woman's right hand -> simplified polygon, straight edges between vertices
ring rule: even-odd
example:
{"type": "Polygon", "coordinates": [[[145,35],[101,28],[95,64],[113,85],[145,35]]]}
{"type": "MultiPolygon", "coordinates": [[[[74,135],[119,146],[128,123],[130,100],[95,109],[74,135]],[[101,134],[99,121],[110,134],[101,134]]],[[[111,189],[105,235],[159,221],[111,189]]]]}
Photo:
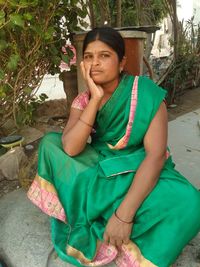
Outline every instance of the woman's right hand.
{"type": "Polygon", "coordinates": [[[90,90],[91,95],[91,99],[94,99],[99,101],[103,98],[104,92],[103,88],[99,85],[95,84],[95,83],[91,77],[90,73],[91,69],[91,64],[84,64],[83,60],[80,64],[81,69],[83,77],[87,85],[89,90],[90,90]]]}

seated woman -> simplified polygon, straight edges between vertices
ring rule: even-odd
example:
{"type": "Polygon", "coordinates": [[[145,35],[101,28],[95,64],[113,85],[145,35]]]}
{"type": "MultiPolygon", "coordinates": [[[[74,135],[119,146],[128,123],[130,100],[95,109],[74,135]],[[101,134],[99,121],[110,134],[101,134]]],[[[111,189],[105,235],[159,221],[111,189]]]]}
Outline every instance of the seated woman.
{"type": "Polygon", "coordinates": [[[170,266],[176,259],[186,244],[197,234],[200,228],[200,193],[175,168],[167,144],[167,111],[165,101],[166,91],[157,86],[154,82],[145,77],[134,77],[123,73],[125,62],[125,51],[123,39],[117,31],[108,27],[94,29],[87,33],[84,41],[81,68],[88,89],[77,96],[72,105],[68,122],[63,133],[48,133],[41,142],[39,152],[38,174],[30,188],[28,194],[29,199],[51,217],[52,240],[56,251],[61,259],[77,266],[101,266],[113,261],[120,267],[151,267],[155,266],[164,267],[170,266]],[[91,135],[91,144],[86,142],[91,135]]]}

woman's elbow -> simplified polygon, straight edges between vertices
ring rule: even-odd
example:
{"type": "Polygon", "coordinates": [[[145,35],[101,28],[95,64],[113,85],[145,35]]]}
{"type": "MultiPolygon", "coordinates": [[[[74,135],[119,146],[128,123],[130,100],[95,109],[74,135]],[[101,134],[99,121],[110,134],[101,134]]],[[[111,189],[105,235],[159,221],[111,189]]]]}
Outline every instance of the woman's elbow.
{"type": "Polygon", "coordinates": [[[62,144],[64,152],[71,157],[73,157],[79,154],[76,150],[72,145],[72,144],[69,143],[71,142],[67,142],[64,137],[64,134],[62,137],[62,144]]]}
{"type": "Polygon", "coordinates": [[[65,153],[71,157],[77,156],[77,155],[81,152],[77,151],[70,146],[64,145],[63,144],[63,149],[65,153]]]}

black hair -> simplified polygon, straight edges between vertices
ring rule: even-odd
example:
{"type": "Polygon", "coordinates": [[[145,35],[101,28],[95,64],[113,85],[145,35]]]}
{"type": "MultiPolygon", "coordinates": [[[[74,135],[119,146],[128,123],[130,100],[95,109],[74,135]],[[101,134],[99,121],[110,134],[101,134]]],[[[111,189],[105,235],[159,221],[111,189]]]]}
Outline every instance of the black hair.
{"type": "Polygon", "coordinates": [[[125,46],[124,41],[122,37],[118,31],[110,27],[97,27],[88,32],[85,37],[83,44],[83,51],[82,49],[83,55],[89,43],[98,40],[106,44],[114,50],[117,54],[120,62],[121,62],[125,54],[125,46]]]}

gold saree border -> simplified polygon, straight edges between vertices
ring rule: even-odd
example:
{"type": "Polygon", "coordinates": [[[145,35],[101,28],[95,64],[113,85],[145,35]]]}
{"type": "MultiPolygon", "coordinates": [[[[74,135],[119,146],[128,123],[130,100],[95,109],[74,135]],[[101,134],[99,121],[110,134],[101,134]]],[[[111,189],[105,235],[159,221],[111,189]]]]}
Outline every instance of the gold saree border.
{"type": "Polygon", "coordinates": [[[154,264],[143,256],[139,248],[134,242],[130,241],[127,245],[122,245],[122,249],[126,255],[128,253],[133,258],[137,264],[139,264],[140,267],[158,267],[158,266],[154,264]]]}
{"type": "MultiPolygon", "coordinates": [[[[136,244],[131,241],[126,245],[122,245],[122,250],[116,254],[115,253],[115,258],[109,258],[111,259],[105,263],[99,261],[98,258],[98,249],[103,250],[105,250],[100,253],[105,255],[108,256],[108,253],[105,251],[110,247],[111,252],[117,249],[112,246],[102,247],[101,246],[102,242],[101,241],[97,241],[97,252],[95,258],[91,260],[85,257],[83,253],[75,248],[69,245],[67,245],[66,251],[68,255],[73,257],[77,259],[82,265],[89,266],[101,266],[110,262],[114,260],[118,267],[123,267],[127,266],[132,267],[158,267],[158,266],[154,264],[143,256],[139,248],[136,244]]],[[[111,257],[114,255],[112,253],[111,257]]]]}
{"type": "Polygon", "coordinates": [[[37,182],[41,189],[45,189],[47,191],[51,193],[53,193],[57,195],[57,192],[54,186],[49,182],[37,174],[36,175],[34,180],[37,182]]]}
{"type": "Polygon", "coordinates": [[[101,241],[99,240],[97,240],[97,244],[96,253],[93,259],[91,260],[85,257],[83,253],[80,251],[69,245],[67,245],[66,251],[68,255],[73,257],[77,259],[82,265],[87,266],[102,266],[106,265],[111,262],[116,258],[117,252],[116,248],[115,247],[111,245],[107,245],[101,241]]]}
{"type": "Polygon", "coordinates": [[[79,262],[80,260],[80,263],[85,265],[86,263],[89,267],[91,265],[89,265],[91,262],[91,260],[85,257],[83,253],[80,251],[69,245],[67,245],[67,247],[66,251],[68,255],[73,257],[77,259],[79,262]]]}

